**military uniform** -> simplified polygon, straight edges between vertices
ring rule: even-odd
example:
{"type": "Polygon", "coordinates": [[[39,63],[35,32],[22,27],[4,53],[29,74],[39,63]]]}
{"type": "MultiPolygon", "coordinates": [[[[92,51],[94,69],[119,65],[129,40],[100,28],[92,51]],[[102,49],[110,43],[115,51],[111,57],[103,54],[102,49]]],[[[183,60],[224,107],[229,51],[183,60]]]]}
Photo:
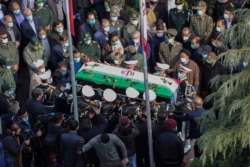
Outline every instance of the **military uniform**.
{"type": "Polygon", "coordinates": [[[12,62],[11,66],[16,65],[20,64],[19,63],[19,56],[18,51],[14,43],[12,42],[8,42],[8,44],[6,46],[2,44],[0,44],[0,58],[5,57],[9,59],[11,62],[12,60],[12,62]]]}
{"type": "Polygon", "coordinates": [[[43,91],[43,96],[41,101],[44,106],[47,107],[54,107],[55,105],[55,95],[54,93],[56,88],[55,87],[50,85],[41,84],[35,88],[41,88],[43,91]]]}
{"type": "Polygon", "coordinates": [[[83,41],[79,42],[77,48],[85,55],[87,55],[87,57],[94,60],[95,61],[99,62],[101,58],[101,50],[99,44],[95,41],[91,40],[91,36],[89,33],[85,33],[83,37],[83,41]],[[90,40],[92,41],[88,45],[83,42],[85,40],[90,40]]]}
{"type": "MultiPolygon", "coordinates": [[[[32,11],[33,15],[37,17],[38,18],[40,22],[43,27],[48,26],[52,26],[54,22],[54,18],[50,9],[48,5],[45,5],[41,8],[36,7],[32,9],[32,11]]],[[[40,2],[40,0],[36,0],[36,3],[40,2]]]]}
{"type": "Polygon", "coordinates": [[[187,10],[183,10],[180,12],[178,12],[176,8],[172,9],[171,8],[169,15],[169,28],[173,28],[177,30],[179,34],[181,32],[183,28],[189,26],[189,14],[187,10]]]}
{"type": "MultiPolygon", "coordinates": [[[[179,54],[182,49],[182,44],[176,41],[173,41],[173,43],[164,42],[160,43],[159,50],[159,59],[161,63],[165,64],[169,64],[171,69],[173,67],[179,59],[179,54]]],[[[172,37],[177,35],[177,31],[174,29],[168,29],[167,33],[167,37],[172,37]]]]}
{"type": "Polygon", "coordinates": [[[45,50],[42,44],[40,43],[38,43],[36,48],[34,48],[34,44],[30,43],[29,43],[27,47],[24,50],[23,55],[24,61],[25,61],[29,68],[30,75],[31,75],[33,70],[32,65],[33,61],[38,60],[36,59],[40,59],[44,60],[44,64],[46,65],[48,60],[48,57],[45,57],[46,53],[45,55],[45,50]]]}
{"type": "Polygon", "coordinates": [[[140,28],[139,17],[138,13],[134,12],[132,12],[130,18],[130,20],[138,20],[138,22],[137,26],[134,25],[130,22],[124,26],[123,37],[128,43],[131,39],[131,37],[130,37],[132,32],[136,31],[140,31],[140,28]]]}
{"type": "Polygon", "coordinates": [[[111,8],[110,15],[111,19],[110,20],[110,25],[113,26],[118,33],[118,37],[121,38],[123,38],[123,34],[124,24],[125,24],[123,20],[117,19],[118,20],[113,20],[112,21],[113,17],[118,18],[119,14],[120,15],[119,11],[116,7],[112,7],[114,8],[111,8]]]}
{"type": "MultiPolygon", "coordinates": [[[[9,90],[13,91],[14,94],[16,87],[16,83],[15,83],[13,75],[10,70],[6,69],[7,68],[0,67],[0,86],[4,84],[5,83],[7,83],[10,87],[11,89],[9,90]]],[[[1,89],[0,91],[1,93],[1,89]]]]}

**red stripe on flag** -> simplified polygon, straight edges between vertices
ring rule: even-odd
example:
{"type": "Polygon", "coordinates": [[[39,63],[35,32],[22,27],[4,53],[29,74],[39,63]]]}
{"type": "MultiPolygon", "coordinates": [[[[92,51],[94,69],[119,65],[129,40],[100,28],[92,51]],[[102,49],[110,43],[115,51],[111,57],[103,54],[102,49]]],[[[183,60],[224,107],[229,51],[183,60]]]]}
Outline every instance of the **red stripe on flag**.
{"type": "Polygon", "coordinates": [[[73,0],[68,0],[69,10],[70,25],[71,35],[74,36],[75,36],[74,20],[74,16],[73,5],[73,0]]]}

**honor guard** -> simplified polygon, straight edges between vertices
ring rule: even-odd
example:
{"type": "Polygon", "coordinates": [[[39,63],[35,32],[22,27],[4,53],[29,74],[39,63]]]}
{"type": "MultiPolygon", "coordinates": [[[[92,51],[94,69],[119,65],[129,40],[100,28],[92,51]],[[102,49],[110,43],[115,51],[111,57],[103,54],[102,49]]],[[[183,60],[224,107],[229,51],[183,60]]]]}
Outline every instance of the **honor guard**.
{"type": "Polygon", "coordinates": [[[138,112],[140,111],[140,104],[136,101],[136,97],[137,99],[140,93],[135,89],[131,87],[128,87],[126,90],[126,95],[128,98],[128,103],[122,106],[121,109],[121,115],[125,116],[129,116],[130,117],[134,115],[138,112]]]}
{"type": "Polygon", "coordinates": [[[115,101],[117,97],[117,95],[114,90],[110,89],[105,89],[103,93],[103,99],[106,101],[102,102],[101,111],[101,113],[107,118],[112,115],[113,110],[116,109],[117,109],[116,106],[115,101]]]}
{"type": "Polygon", "coordinates": [[[90,33],[85,33],[83,36],[83,38],[81,42],[79,42],[77,48],[83,53],[89,57],[87,58],[89,58],[97,62],[100,62],[101,54],[101,50],[99,44],[95,41],[93,41],[90,33]]]}
{"type": "Polygon", "coordinates": [[[24,60],[28,66],[30,74],[31,76],[32,74],[33,69],[32,66],[32,62],[37,60],[40,59],[44,60],[44,64],[45,63],[48,61],[48,57],[45,57],[45,51],[43,45],[38,41],[37,37],[32,37],[30,42],[24,50],[23,55],[24,60]]]}
{"type": "Polygon", "coordinates": [[[41,88],[43,90],[43,94],[41,102],[42,102],[42,103],[46,108],[48,112],[52,112],[55,106],[55,97],[54,93],[55,87],[49,84],[53,83],[52,82],[51,74],[51,70],[48,70],[44,73],[39,75],[40,80],[41,78],[41,84],[36,88],[41,88]]]}
{"type": "Polygon", "coordinates": [[[132,70],[136,70],[136,66],[138,61],[136,60],[131,60],[129,61],[124,61],[125,67],[126,68],[132,70]]]}
{"type": "Polygon", "coordinates": [[[38,18],[40,22],[42,27],[45,27],[45,30],[48,31],[52,30],[52,25],[54,22],[54,18],[50,9],[48,5],[46,4],[44,4],[43,0],[35,0],[35,6],[32,10],[33,15],[37,17],[38,18]]]}
{"type": "Polygon", "coordinates": [[[156,73],[153,74],[163,77],[166,77],[166,70],[169,69],[169,65],[168,64],[164,64],[160,63],[157,62],[156,64],[157,66],[155,68],[156,73]]]}
{"type": "Polygon", "coordinates": [[[123,34],[124,24],[125,24],[123,20],[118,19],[118,18],[120,14],[119,12],[120,12],[118,8],[116,7],[112,7],[110,13],[110,25],[113,26],[118,33],[118,37],[121,38],[123,38],[123,34]]]}

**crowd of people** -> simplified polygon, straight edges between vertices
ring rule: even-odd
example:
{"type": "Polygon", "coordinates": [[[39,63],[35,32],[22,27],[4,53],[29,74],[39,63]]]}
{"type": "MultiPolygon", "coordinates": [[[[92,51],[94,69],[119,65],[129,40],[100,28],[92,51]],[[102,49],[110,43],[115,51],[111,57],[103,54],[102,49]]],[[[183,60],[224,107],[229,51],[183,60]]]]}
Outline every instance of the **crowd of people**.
{"type": "MultiPolygon", "coordinates": [[[[181,114],[169,109],[165,103],[157,101],[157,96],[153,90],[149,90],[149,97],[153,123],[152,132],[155,163],[157,167],[180,167],[183,163],[184,154],[191,149],[190,140],[199,138],[201,133],[197,122],[203,113],[213,105],[212,103],[203,104],[203,98],[218,90],[219,84],[210,84],[214,76],[240,72],[248,64],[242,60],[232,68],[227,67],[218,55],[227,52],[230,48],[230,43],[223,43],[221,34],[236,24],[237,20],[234,11],[239,8],[247,8],[248,4],[241,0],[218,0],[212,6],[209,0],[202,1],[194,0],[187,1],[181,0],[152,0],[146,1],[146,9],[147,25],[140,25],[139,2],[131,0],[91,0],[81,1],[73,0],[74,28],[75,35],[69,37],[66,19],[67,11],[64,0],[9,0],[0,2],[0,113],[3,144],[5,156],[12,158],[7,167],[74,166],[116,167],[121,166],[140,167],[149,166],[149,156],[147,124],[147,115],[144,103],[137,97],[146,97],[132,87],[127,88],[124,95],[120,95],[110,88],[101,90],[96,89],[89,83],[77,89],[77,104],[79,112],[79,121],[74,120],[72,116],[72,89],[71,74],[72,69],[77,73],[86,62],[92,61],[122,68],[143,72],[143,56],[146,56],[148,72],[156,76],[173,78],[180,81],[179,93],[184,99],[184,104],[189,104],[188,110],[181,114]],[[141,26],[147,28],[147,52],[141,42],[141,26]],[[180,122],[189,121],[189,133],[182,137],[180,122]],[[71,45],[73,49],[73,69],[70,65],[70,49],[71,45]],[[24,77],[28,78],[30,84],[24,85],[20,84],[24,77]],[[25,95],[25,103],[20,100],[20,93],[25,95]],[[29,92],[23,92],[22,87],[29,87],[29,92]]],[[[195,143],[195,156],[199,157],[201,153],[195,143]]]]}

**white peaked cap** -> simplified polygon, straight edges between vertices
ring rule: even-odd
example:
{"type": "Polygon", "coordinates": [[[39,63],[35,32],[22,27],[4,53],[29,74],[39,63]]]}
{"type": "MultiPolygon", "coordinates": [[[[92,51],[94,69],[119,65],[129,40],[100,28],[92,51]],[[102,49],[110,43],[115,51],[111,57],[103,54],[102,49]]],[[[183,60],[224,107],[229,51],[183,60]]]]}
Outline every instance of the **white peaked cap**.
{"type": "MultiPolygon", "coordinates": [[[[155,100],[157,96],[156,95],[154,91],[153,90],[149,90],[149,100],[150,102],[155,100]]],[[[143,99],[146,100],[146,95],[144,91],[143,95],[143,99]]]]}
{"type": "Polygon", "coordinates": [[[135,89],[131,87],[129,87],[126,89],[126,93],[127,97],[132,98],[137,98],[138,97],[140,93],[135,89]]]}
{"type": "Polygon", "coordinates": [[[180,71],[187,73],[191,72],[192,70],[191,69],[186,67],[181,64],[180,63],[179,70],[180,71]]]}
{"type": "Polygon", "coordinates": [[[82,88],[82,95],[86,97],[91,97],[95,95],[95,93],[92,87],[88,85],[84,85],[82,88]]]}
{"type": "Polygon", "coordinates": [[[103,93],[103,97],[105,101],[109,102],[113,102],[115,99],[116,101],[117,95],[114,90],[110,89],[105,89],[103,93]]]}
{"type": "Polygon", "coordinates": [[[47,71],[40,75],[38,76],[43,80],[45,80],[50,78],[51,76],[51,70],[48,69],[47,71]]]}
{"type": "Polygon", "coordinates": [[[32,68],[35,69],[36,69],[45,63],[44,62],[42,59],[38,59],[32,62],[32,68]]]}
{"type": "Polygon", "coordinates": [[[159,69],[165,70],[169,69],[169,65],[167,64],[159,63],[157,62],[156,64],[159,69]]]}
{"type": "Polygon", "coordinates": [[[124,63],[125,63],[127,67],[131,67],[135,66],[138,62],[137,60],[131,60],[129,61],[124,61],[124,63]]]}

